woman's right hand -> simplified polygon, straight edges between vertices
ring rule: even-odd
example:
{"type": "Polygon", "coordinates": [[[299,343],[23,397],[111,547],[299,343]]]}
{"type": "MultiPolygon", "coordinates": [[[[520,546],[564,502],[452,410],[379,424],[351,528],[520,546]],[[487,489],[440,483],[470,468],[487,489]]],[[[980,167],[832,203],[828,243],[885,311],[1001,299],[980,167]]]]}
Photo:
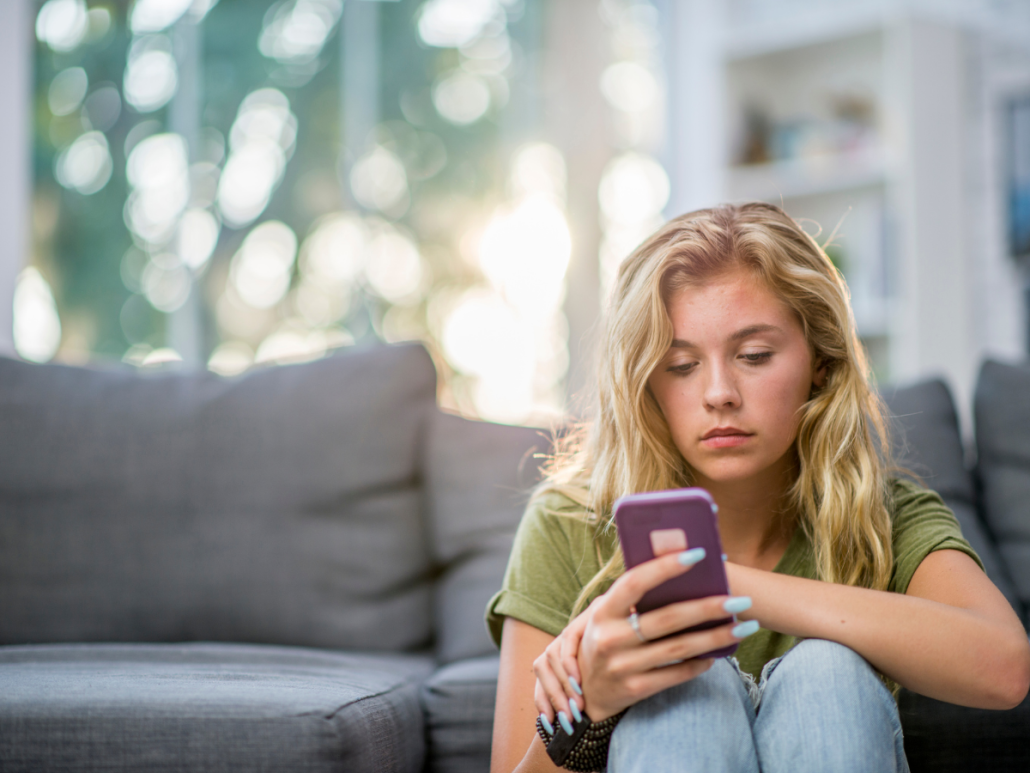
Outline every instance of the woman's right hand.
{"type": "MultiPolygon", "coordinates": [[[[536,696],[537,707],[553,722],[554,710],[569,711],[574,700],[596,723],[652,695],[704,673],[714,660],[697,656],[733,644],[758,628],[753,624],[733,634],[736,624],[732,622],[703,631],[686,633],[659,641],[655,640],[701,623],[732,616],[724,605],[731,597],[717,596],[676,603],[639,615],[640,633],[649,641],[641,642],[628,619],[645,592],[688,570],[696,553],[688,552],[663,555],[627,571],[562,632],[533,664],[537,677],[536,696]],[[582,695],[572,687],[570,676],[582,690],[582,695]]],[[[738,601],[736,608],[747,602],[738,601]]]]}

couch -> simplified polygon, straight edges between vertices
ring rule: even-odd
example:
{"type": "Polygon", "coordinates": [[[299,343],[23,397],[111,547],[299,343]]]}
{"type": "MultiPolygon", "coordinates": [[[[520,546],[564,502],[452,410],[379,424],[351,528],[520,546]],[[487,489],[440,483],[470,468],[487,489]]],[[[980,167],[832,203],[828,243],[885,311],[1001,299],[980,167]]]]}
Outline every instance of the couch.
{"type": "MultiPolygon", "coordinates": [[[[466,420],[437,410],[435,366],[421,345],[357,348],[313,363],[258,370],[228,380],[208,373],[123,371],[33,364],[0,358],[0,771],[487,771],[498,660],[483,623],[484,605],[500,583],[515,527],[550,440],[541,431],[466,420]]],[[[939,380],[887,393],[910,467],[946,497],[995,581],[1022,615],[1030,595],[1030,368],[987,363],[976,394],[977,466],[966,467],[950,395],[939,380]]],[[[1030,758],[1030,703],[1008,713],[964,709],[903,692],[901,706],[912,770],[1026,769],[1030,758]]]]}

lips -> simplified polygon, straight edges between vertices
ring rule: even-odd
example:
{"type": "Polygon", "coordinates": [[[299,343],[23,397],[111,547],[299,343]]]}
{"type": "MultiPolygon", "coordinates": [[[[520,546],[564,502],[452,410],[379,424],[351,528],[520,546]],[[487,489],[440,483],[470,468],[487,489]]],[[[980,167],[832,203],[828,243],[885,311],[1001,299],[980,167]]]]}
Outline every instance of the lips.
{"type": "Polygon", "coordinates": [[[753,433],[748,433],[741,429],[733,427],[718,427],[709,431],[702,436],[701,441],[704,446],[711,448],[723,448],[740,446],[746,443],[753,437],[753,433]]]}

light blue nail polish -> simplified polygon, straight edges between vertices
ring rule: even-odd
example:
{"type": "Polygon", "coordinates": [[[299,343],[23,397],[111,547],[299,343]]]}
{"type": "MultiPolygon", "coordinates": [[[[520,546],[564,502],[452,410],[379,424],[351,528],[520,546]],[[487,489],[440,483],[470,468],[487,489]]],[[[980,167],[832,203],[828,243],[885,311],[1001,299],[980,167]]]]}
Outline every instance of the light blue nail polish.
{"type": "Polygon", "coordinates": [[[548,719],[545,714],[541,713],[539,718],[544,728],[550,736],[554,736],[554,728],[552,724],[548,719]]]}
{"type": "Polygon", "coordinates": [[[569,735],[573,735],[574,731],[568,717],[563,710],[558,713],[558,721],[564,731],[569,735]]]}
{"type": "Polygon", "coordinates": [[[575,701],[570,701],[570,709],[577,724],[582,721],[582,715],[578,706],[575,701]]]}
{"type": "Polygon", "coordinates": [[[578,695],[582,696],[583,692],[577,680],[573,677],[569,677],[569,682],[573,689],[578,695]]]}
{"type": "Polygon", "coordinates": [[[728,558],[727,554],[723,553],[721,556],[721,557],[724,562],[728,560],[728,558]]]}
{"type": "Polygon", "coordinates": [[[680,553],[678,557],[679,563],[685,566],[691,566],[699,562],[706,557],[706,553],[705,548],[701,547],[697,547],[680,553]]]}
{"type": "Polygon", "coordinates": [[[712,507],[712,512],[717,514],[719,512],[719,508],[717,504],[713,504],[712,507]]]}
{"type": "Polygon", "coordinates": [[[731,632],[734,637],[739,638],[744,638],[756,632],[760,628],[758,620],[749,620],[734,627],[731,632]]]}
{"type": "Polygon", "coordinates": [[[743,596],[728,599],[724,604],[723,607],[726,612],[735,614],[748,610],[752,605],[752,599],[749,597],[743,596]]]}

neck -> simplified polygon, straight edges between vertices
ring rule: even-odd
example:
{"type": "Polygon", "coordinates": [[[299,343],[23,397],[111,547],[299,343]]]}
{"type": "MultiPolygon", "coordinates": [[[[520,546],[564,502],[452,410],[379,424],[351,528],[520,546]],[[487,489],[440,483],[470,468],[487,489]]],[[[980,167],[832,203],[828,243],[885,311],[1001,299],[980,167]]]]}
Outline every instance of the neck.
{"type": "Polygon", "coordinates": [[[792,464],[789,470],[768,470],[756,477],[745,481],[725,481],[699,480],[698,484],[709,491],[719,506],[718,519],[721,541],[729,561],[738,564],[772,570],[785,551],[793,533],[795,522],[789,507],[787,493],[792,480],[792,464]]]}

